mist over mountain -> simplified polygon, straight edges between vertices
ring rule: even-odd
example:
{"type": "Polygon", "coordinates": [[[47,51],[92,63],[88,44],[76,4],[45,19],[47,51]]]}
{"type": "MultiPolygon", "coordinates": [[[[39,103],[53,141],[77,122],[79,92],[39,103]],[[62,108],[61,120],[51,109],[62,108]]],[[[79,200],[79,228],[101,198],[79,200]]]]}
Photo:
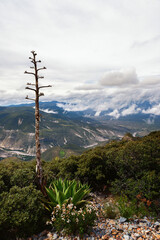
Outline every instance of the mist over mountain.
{"type": "MultiPolygon", "coordinates": [[[[112,139],[121,139],[128,131],[135,136],[143,136],[152,131],[160,129],[160,117],[158,114],[159,105],[148,101],[142,101],[132,102],[131,105],[115,109],[111,108],[98,112],[90,107],[84,110],[77,110],[78,105],[64,102],[53,101],[51,102],[40,102],[40,113],[41,117],[40,126],[40,139],[42,152],[54,147],[67,148],[70,150],[77,149],[86,149],[100,144],[104,144],[112,139]]],[[[35,137],[34,133],[35,129],[34,122],[34,104],[22,104],[17,106],[0,107],[0,157],[19,155],[24,156],[24,158],[35,156],[35,137]]]]}

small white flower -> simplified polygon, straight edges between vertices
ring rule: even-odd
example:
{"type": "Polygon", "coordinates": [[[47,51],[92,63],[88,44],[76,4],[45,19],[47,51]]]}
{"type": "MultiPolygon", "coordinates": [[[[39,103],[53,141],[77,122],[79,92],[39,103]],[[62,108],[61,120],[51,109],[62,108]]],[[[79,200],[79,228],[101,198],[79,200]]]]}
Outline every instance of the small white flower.
{"type": "Polygon", "coordinates": [[[48,225],[53,223],[51,221],[47,221],[46,224],[48,225]]]}
{"type": "Polygon", "coordinates": [[[71,209],[73,208],[73,204],[71,203],[72,204],[68,204],[68,208],[71,209]]]}

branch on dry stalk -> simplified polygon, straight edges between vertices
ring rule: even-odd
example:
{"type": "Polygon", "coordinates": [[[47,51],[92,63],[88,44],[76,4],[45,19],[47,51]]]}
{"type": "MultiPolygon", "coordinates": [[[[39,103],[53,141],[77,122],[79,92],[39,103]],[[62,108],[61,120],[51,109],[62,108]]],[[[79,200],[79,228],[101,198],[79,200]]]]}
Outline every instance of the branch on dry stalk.
{"type": "Polygon", "coordinates": [[[31,90],[36,91],[35,89],[28,87],[24,88],[27,89],[31,90]]]}
{"type": "Polygon", "coordinates": [[[39,89],[44,88],[51,87],[53,86],[50,85],[46,86],[40,86],[39,89]]]}

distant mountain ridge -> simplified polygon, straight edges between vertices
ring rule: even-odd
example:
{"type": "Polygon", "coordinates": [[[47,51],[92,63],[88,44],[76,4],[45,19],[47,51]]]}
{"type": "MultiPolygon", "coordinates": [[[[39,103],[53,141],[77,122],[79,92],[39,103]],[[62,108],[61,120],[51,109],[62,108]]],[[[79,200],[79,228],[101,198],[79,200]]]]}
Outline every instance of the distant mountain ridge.
{"type": "MultiPolygon", "coordinates": [[[[48,149],[56,146],[61,147],[73,146],[84,149],[101,144],[104,144],[111,139],[120,139],[128,132],[132,133],[135,136],[143,136],[152,131],[160,129],[160,116],[157,114],[153,114],[147,113],[148,109],[152,109],[153,105],[149,102],[145,102],[129,106],[126,108],[117,109],[117,114],[115,109],[110,109],[106,111],[102,111],[98,114],[93,109],[89,109],[82,111],[68,111],[64,108],[68,103],[53,101],[51,102],[40,102],[40,109],[41,120],[40,125],[40,138],[42,153],[48,149]]],[[[34,133],[35,129],[34,124],[34,104],[22,104],[20,105],[15,105],[4,107],[0,107],[0,157],[5,157],[16,155],[26,156],[27,157],[35,155],[35,146],[34,133]]]]}

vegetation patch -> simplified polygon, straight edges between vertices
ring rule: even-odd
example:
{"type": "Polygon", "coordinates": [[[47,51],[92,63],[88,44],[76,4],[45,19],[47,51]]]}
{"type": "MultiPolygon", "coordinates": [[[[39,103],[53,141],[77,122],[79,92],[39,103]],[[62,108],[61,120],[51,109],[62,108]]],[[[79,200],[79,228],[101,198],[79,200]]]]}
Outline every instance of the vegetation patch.
{"type": "Polygon", "coordinates": [[[105,217],[114,218],[121,215],[128,219],[135,217],[149,216],[158,217],[160,214],[160,194],[159,190],[160,182],[160,132],[154,132],[143,138],[136,138],[124,139],[120,141],[112,141],[104,146],[93,148],[78,156],[73,155],[67,158],[55,158],[50,162],[43,161],[42,163],[46,185],[46,189],[48,196],[45,200],[41,193],[37,188],[36,182],[35,161],[26,162],[13,158],[0,161],[0,233],[1,239],[9,239],[19,237],[27,237],[46,228],[45,222],[48,220],[59,232],[62,227],[68,232],[74,231],[72,226],[83,235],[87,228],[93,224],[95,217],[95,210],[91,211],[91,219],[89,217],[87,205],[91,205],[89,204],[88,194],[92,188],[93,192],[100,191],[104,194],[112,193],[116,202],[105,206],[105,217]],[[64,209],[68,209],[69,213],[62,219],[64,209]],[[48,210],[44,209],[44,205],[48,210]]]}
{"type": "Polygon", "coordinates": [[[66,157],[65,156],[66,154],[64,150],[61,149],[59,153],[60,158],[66,157]]]}

